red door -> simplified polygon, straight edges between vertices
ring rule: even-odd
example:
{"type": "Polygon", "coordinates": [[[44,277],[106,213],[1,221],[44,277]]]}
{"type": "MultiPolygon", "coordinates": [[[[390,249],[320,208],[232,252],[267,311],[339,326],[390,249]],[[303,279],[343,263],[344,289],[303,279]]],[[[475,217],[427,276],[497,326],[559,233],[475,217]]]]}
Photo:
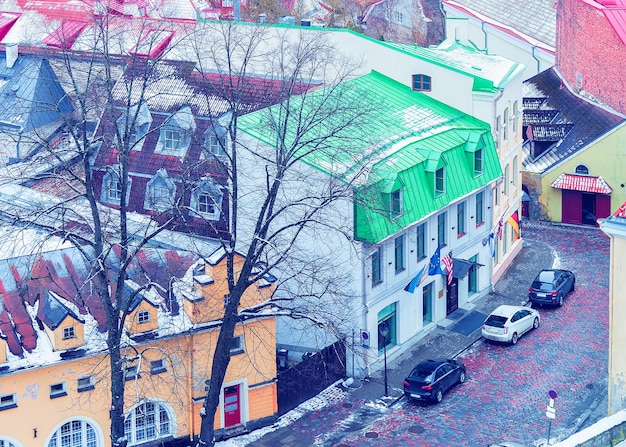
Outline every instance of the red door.
{"type": "Polygon", "coordinates": [[[239,424],[241,420],[240,405],[240,385],[235,385],[224,388],[224,412],[225,418],[224,417],[225,428],[239,424]]]}
{"type": "Polygon", "coordinates": [[[581,192],[577,191],[562,189],[562,223],[581,225],[582,221],[582,196],[581,192]]]}

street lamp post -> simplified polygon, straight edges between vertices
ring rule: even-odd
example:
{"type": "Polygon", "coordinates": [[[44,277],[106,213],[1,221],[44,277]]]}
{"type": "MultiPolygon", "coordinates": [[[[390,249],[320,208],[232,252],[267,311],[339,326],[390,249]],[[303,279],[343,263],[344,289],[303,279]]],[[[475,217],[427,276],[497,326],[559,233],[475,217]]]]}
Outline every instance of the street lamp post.
{"type": "Polygon", "coordinates": [[[379,332],[383,339],[384,361],[384,382],[385,396],[388,396],[388,385],[387,364],[386,348],[387,342],[387,338],[389,331],[389,329],[386,323],[382,323],[379,327],[379,332]]]}

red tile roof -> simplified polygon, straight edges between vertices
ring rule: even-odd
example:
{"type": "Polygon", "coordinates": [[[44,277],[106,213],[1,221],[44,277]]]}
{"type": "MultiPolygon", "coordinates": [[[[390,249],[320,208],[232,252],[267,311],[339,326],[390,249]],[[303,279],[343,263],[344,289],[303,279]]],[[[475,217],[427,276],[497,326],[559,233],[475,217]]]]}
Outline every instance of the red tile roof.
{"type": "Polygon", "coordinates": [[[613,215],[613,216],[626,219],[626,202],[619,207],[613,215]]]}
{"type": "Polygon", "coordinates": [[[613,190],[602,177],[597,177],[582,175],[577,175],[562,173],[556,180],[552,182],[551,186],[554,188],[571,190],[594,193],[607,194],[611,194],[613,190]]]}

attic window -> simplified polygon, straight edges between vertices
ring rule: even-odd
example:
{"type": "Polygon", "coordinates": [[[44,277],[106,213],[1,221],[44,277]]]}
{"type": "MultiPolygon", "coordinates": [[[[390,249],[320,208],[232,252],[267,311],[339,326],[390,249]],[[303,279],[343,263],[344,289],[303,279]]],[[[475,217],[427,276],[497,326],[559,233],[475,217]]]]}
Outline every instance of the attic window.
{"type": "Polygon", "coordinates": [[[139,325],[140,324],[146,323],[150,322],[150,315],[149,311],[139,311],[137,317],[139,325]]]}
{"type": "Polygon", "coordinates": [[[180,131],[176,130],[168,129],[164,129],[164,147],[165,151],[174,151],[178,150],[181,144],[182,140],[182,136],[180,131]]]}
{"type": "Polygon", "coordinates": [[[95,388],[93,376],[88,376],[86,377],[82,377],[77,380],[77,388],[78,392],[82,392],[94,389],[95,388]]]}
{"type": "Polygon", "coordinates": [[[437,169],[435,173],[435,196],[439,196],[445,193],[445,170],[442,166],[442,168],[437,169]]]}
{"type": "Polygon", "coordinates": [[[575,171],[576,174],[587,175],[589,175],[589,170],[586,166],[582,165],[577,165],[575,171]]]}
{"type": "Polygon", "coordinates": [[[431,91],[432,84],[431,81],[431,77],[426,75],[421,74],[417,74],[412,76],[412,89],[415,91],[431,91]]]}
{"type": "Polygon", "coordinates": [[[63,340],[71,339],[76,338],[76,335],[74,326],[71,326],[63,328],[63,340]]]}
{"type": "Polygon", "coordinates": [[[17,407],[17,395],[15,394],[6,394],[4,395],[0,395],[0,411],[8,409],[17,407]]]}
{"type": "Polygon", "coordinates": [[[234,336],[231,340],[230,355],[234,355],[243,353],[244,351],[244,342],[243,335],[238,335],[240,336],[234,336]]]}
{"type": "Polygon", "coordinates": [[[397,189],[399,190],[393,191],[390,195],[390,213],[392,218],[397,217],[402,214],[402,189],[397,189]]]}
{"type": "Polygon", "coordinates": [[[59,397],[66,396],[67,394],[66,385],[65,381],[60,383],[52,384],[50,386],[50,399],[53,399],[59,397]]]}
{"type": "Polygon", "coordinates": [[[124,377],[126,381],[136,379],[140,377],[139,371],[139,367],[138,365],[135,365],[125,368],[124,373],[124,377]]]}
{"type": "Polygon", "coordinates": [[[475,177],[482,174],[484,169],[483,149],[481,148],[482,149],[477,149],[474,153],[474,175],[475,177]]]}
{"type": "Polygon", "coordinates": [[[165,359],[157,359],[159,360],[151,361],[150,364],[150,373],[153,374],[157,374],[162,373],[167,371],[166,366],[165,359]]]}

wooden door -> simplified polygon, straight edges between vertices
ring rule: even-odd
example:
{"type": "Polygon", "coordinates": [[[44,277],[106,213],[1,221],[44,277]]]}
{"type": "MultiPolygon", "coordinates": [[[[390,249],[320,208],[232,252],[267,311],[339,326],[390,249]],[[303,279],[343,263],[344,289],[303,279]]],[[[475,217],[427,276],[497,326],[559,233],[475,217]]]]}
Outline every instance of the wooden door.
{"type": "Polygon", "coordinates": [[[241,420],[241,413],[240,406],[241,408],[240,385],[235,385],[224,388],[224,421],[225,427],[228,427],[240,424],[241,420]]]}

